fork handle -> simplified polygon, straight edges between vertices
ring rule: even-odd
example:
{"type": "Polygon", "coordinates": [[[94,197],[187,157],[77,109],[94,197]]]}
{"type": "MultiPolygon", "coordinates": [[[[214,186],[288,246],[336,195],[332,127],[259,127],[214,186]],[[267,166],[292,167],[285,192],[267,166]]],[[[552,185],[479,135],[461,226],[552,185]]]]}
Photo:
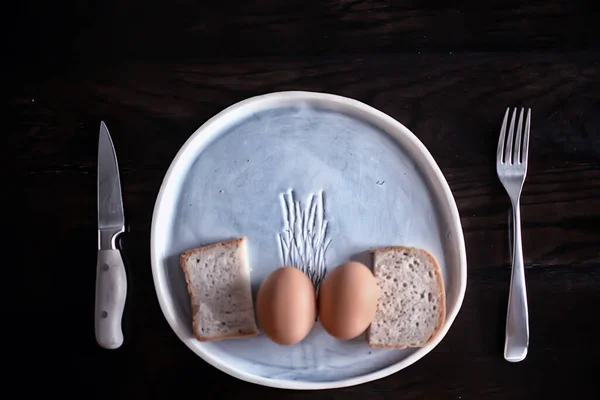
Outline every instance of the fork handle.
{"type": "Polygon", "coordinates": [[[507,361],[512,362],[518,362],[524,360],[527,354],[529,341],[529,332],[528,311],[523,254],[522,248],[520,206],[519,201],[513,201],[512,206],[513,224],[512,269],[506,325],[504,356],[507,361]]]}

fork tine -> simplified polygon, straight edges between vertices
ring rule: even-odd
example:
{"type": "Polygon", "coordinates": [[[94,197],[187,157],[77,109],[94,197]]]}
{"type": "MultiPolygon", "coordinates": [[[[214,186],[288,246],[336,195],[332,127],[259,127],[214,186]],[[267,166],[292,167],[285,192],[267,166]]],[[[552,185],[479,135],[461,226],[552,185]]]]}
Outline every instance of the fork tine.
{"type": "Polygon", "coordinates": [[[521,162],[521,150],[522,146],[521,141],[522,139],[524,108],[521,108],[521,110],[518,121],[516,134],[514,150],[514,154],[512,162],[513,164],[517,164],[521,162]]]}
{"type": "Polygon", "coordinates": [[[514,130],[515,122],[517,111],[516,107],[513,112],[512,116],[505,150],[505,156],[504,161],[507,163],[512,163],[512,154],[514,143],[514,130]]]}
{"type": "Polygon", "coordinates": [[[509,112],[511,108],[507,108],[503,121],[500,132],[498,145],[497,152],[497,162],[503,163],[503,158],[504,150],[506,139],[506,130],[509,112]]]}
{"type": "Polygon", "coordinates": [[[531,113],[531,109],[528,109],[525,127],[522,150],[522,163],[526,164],[528,159],[529,140],[530,134],[531,113]]]}

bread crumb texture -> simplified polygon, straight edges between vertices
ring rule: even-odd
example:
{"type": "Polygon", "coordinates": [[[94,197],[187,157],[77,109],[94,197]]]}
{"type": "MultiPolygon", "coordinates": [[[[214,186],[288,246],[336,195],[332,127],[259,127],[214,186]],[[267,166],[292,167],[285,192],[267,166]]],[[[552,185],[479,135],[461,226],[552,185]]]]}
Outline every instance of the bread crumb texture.
{"type": "Polygon", "coordinates": [[[205,341],[216,340],[225,338],[252,335],[257,333],[257,329],[254,316],[254,310],[245,251],[246,242],[243,238],[190,250],[181,256],[181,265],[185,274],[193,312],[193,326],[195,336],[200,340],[205,341]]]}
{"type": "Polygon", "coordinates": [[[374,274],[380,290],[380,296],[377,306],[375,318],[369,329],[369,344],[375,347],[393,347],[397,348],[414,347],[421,347],[431,340],[443,324],[445,317],[445,299],[444,286],[439,266],[433,256],[426,251],[421,249],[402,247],[391,247],[373,251],[374,274]]]}

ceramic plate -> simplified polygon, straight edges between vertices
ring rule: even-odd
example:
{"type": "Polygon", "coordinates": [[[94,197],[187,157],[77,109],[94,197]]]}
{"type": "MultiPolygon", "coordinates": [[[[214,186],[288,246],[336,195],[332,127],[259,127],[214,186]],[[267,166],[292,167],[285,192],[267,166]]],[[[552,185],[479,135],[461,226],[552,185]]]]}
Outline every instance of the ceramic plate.
{"type": "Polygon", "coordinates": [[[466,289],[466,254],[458,210],[446,180],[427,149],[406,127],[382,112],[352,99],[328,94],[304,92],[279,92],[252,98],[233,105],[206,122],[185,143],[170,166],[158,195],[152,222],[151,257],[155,287],[163,313],[175,333],[191,350],[218,369],[243,380],[272,387],[296,389],[321,389],[350,386],[385,377],[410,365],[431,351],[443,338],[457,315],[466,289]],[[318,322],[304,341],[294,346],[277,346],[264,335],[203,344],[193,338],[190,300],[179,261],[180,254],[187,249],[242,236],[247,236],[252,285],[254,296],[261,281],[272,271],[288,261],[310,259],[317,273],[351,259],[365,260],[364,256],[370,248],[394,245],[408,245],[427,248],[440,262],[447,295],[447,318],[441,333],[426,348],[401,350],[369,348],[364,336],[351,341],[340,341],[328,336],[318,322]],[[305,240],[302,250],[294,249],[295,239],[305,240]],[[303,228],[313,232],[310,241],[301,235],[303,228]]]}

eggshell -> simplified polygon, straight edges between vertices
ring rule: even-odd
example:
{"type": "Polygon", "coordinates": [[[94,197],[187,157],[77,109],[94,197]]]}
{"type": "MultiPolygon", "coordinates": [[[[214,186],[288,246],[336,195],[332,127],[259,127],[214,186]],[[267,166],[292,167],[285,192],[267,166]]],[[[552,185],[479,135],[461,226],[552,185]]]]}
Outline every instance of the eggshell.
{"type": "Polygon", "coordinates": [[[369,326],[375,315],[379,292],[375,278],[369,268],[359,262],[347,262],[337,267],[327,274],[319,286],[318,303],[319,320],[329,334],[339,339],[347,340],[355,338],[364,332],[369,326]]]}
{"type": "Polygon", "coordinates": [[[281,345],[292,345],[298,343],[306,337],[314,325],[316,317],[316,295],[314,287],[309,277],[299,269],[292,267],[282,267],[271,273],[262,283],[258,292],[256,306],[258,323],[261,330],[273,341],[281,345]]]}

